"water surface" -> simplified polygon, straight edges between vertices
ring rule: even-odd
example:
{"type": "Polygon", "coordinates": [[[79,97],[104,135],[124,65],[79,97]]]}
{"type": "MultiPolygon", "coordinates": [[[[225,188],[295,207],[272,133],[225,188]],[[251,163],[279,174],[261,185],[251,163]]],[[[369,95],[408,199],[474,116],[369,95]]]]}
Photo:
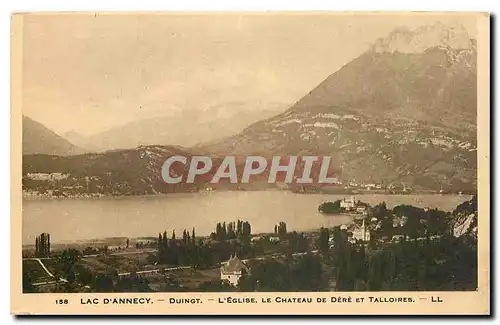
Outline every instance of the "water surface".
{"type": "MultiPolygon", "coordinates": [[[[92,199],[24,199],[23,204],[23,244],[33,244],[35,236],[43,232],[50,233],[52,242],[121,236],[126,237],[155,236],[167,229],[169,235],[174,228],[179,236],[184,229],[191,229],[195,226],[197,235],[207,235],[214,230],[217,222],[234,221],[239,218],[251,222],[252,233],[272,232],[276,223],[285,221],[289,230],[303,231],[326,226],[330,227],[347,223],[352,219],[348,216],[329,216],[318,213],[317,208],[320,203],[340,199],[346,195],[312,194],[300,194],[283,191],[215,191],[206,193],[173,194],[160,196],[123,197],[111,197],[92,199]]],[[[356,196],[356,200],[375,204],[385,201],[389,208],[401,204],[409,204],[421,207],[437,208],[451,212],[457,205],[471,198],[467,195],[401,195],[365,194],[356,196]]]]}

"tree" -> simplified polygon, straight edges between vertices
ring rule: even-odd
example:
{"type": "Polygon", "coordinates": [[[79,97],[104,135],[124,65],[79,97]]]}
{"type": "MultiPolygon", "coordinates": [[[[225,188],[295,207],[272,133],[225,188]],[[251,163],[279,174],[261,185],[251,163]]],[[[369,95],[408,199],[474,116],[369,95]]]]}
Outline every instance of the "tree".
{"type": "Polygon", "coordinates": [[[23,270],[22,279],[23,293],[32,293],[37,292],[36,287],[33,285],[34,281],[34,277],[28,272],[24,271],[24,267],[23,270]]]}
{"type": "Polygon", "coordinates": [[[59,265],[60,265],[63,272],[65,276],[69,275],[76,263],[80,260],[81,256],[81,254],[78,250],[74,249],[69,249],[65,250],[56,258],[59,265]]]}
{"type": "Polygon", "coordinates": [[[338,200],[334,202],[325,202],[319,205],[318,210],[319,212],[329,214],[341,213],[345,211],[345,209],[340,207],[341,200],[338,200]]]}
{"type": "Polygon", "coordinates": [[[233,222],[229,222],[227,225],[227,237],[228,239],[232,239],[236,238],[236,232],[235,234],[234,224],[233,222]]]}
{"type": "Polygon", "coordinates": [[[295,231],[292,232],[287,235],[289,243],[289,244],[287,248],[287,253],[292,254],[290,253],[301,252],[305,252],[309,250],[309,242],[307,238],[305,237],[303,233],[298,233],[295,231]]]}
{"type": "Polygon", "coordinates": [[[238,219],[237,224],[237,236],[241,236],[241,235],[243,232],[243,223],[242,221],[238,219]]]}
{"type": "Polygon", "coordinates": [[[93,288],[98,292],[113,292],[114,290],[114,284],[113,280],[111,276],[107,274],[99,273],[101,274],[97,274],[92,285],[93,288]]]}
{"type": "Polygon", "coordinates": [[[329,240],[330,234],[328,229],[326,228],[321,227],[318,239],[317,246],[321,252],[324,255],[328,253],[329,245],[329,240]]]}
{"type": "Polygon", "coordinates": [[[163,233],[162,240],[162,244],[164,247],[168,246],[168,239],[166,229],[163,233]]]}
{"type": "Polygon", "coordinates": [[[424,215],[427,221],[427,232],[429,235],[446,234],[450,232],[449,225],[448,227],[448,222],[450,218],[449,214],[443,211],[436,209],[431,209],[424,215]]]}
{"type": "Polygon", "coordinates": [[[240,279],[239,287],[241,291],[255,291],[280,292],[294,291],[289,265],[273,259],[265,259],[267,260],[251,264],[251,273],[245,276],[240,279]]]}
{"type": "Polygon", "coordinates": [[[245,221],[244,223],[243,221],[241,228],[242,228],[242,232],[240,238],[241,239],[245,240],[249,240],[251,236],[251,227],[250,223],[245,221]]]}
{"type": "Polygon", "coordinates": [[[50,235],[47,233],[42,233],[42,234],[36,237],[35,240],[35,255],[38,257],[48,257],[50,254],[50,235]]]}
{"type": "Polygon", "coordinates": [[[74,268],[71,268],[67,274],[66,279],[69,282],[67,283],[73,284],[75,282],[76,278],[75,271],[74,273],[74,268]]]}
{"type": "Polygon", "coordinates": [[[94,274],[93,274],[92,270],[84,266],[79,265],[77,269],[78,273],[78,278],[82,285],[90,285],[92,282],[94,278],[94,274]]]}
{"type": "Polygon", "coordinates": [[[277,227],[277,233],[280,239],[282,240],[286,239],[287,235],[287,227],[285,222],[280,222],[277,227]]]}
{"type": "Polygon", "coordinates": [[[221,230],[220,240],[225,240],[229,237],[227,237],[226,224],[227,223],[223,222],[221,230]]]}
{"type": "Polygon", "coordinates": [[[198,291],[205,292],[227,292],[236,291],[236,288],[232,286],[228,283],[224,281],[218,280],[209,280],[201,283],[197,286],[198,291]]]}
{"type": "Polygon", "coordinates": [[[348,291],[353,289],[355,276],[352,272],[353,267],[352,262],[352,248],[348,241],[348,236],[346,231],[340,229],[340,225],[333,228],[333,235],[334,245],[332,254],[333,258],[334,273],[333,276],[336,281],[336,291],[348,291]]]}
{"type": "Polygon", "coordinates": [[[409,205],[401,205],[394,207],[393,214],[400,218],[403,222],[402,228],[404,235],[410,238],[416,238],[424,233],[424,225],[421,221],[425,217],[426,213],[425,210],[420,208],[409,205]]]}
{"type": "Polygon", "coordinates": [[[149,282],[147,279],[137,276],[136,271],[132,271],[130,276],[123,278],[119,279],[114,289],[119,292],[150,292],[152,291],[149,286],[149,282]]]}
{"type": "Polygon", "coordinates": [[[326,287],[326,279],[323,278],[323,271],[320,258],[309,253],[305,255],[300,257],[296,263],[293,263],[291,270],[291,279],[296,291],[306,292],[317,291],[323,291],[326,287]]]}
{"type": "Polygon", "coordinates": [[[159,253],[162,254],[163,250],[163,240],[162,235],[163,234],[159,233],[157,244],[157,248],[159,253]]]}
{"type": "Polygon", "coordinates": [[[373,217],[378,219],[380,223],[380,228],[378,233],[383,236],[387,236],[391,237],[393,229],[393,222],[392,211],[387,209],[385,201],[372,208],[369,212],[369,217],[373,218],[373,217]]]}

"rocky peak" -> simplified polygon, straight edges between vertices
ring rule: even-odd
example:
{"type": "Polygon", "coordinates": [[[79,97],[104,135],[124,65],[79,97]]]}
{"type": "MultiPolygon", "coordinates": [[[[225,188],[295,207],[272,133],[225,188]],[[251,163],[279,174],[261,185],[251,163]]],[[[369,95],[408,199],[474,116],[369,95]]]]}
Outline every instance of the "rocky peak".
{"type": "Polygon", "coordinates": [[[372,51],[379,53],[392,53],[396,52],[405,53],[423,53],[427,48],[438,47],[445,47],[458,50],[469,49],[473,47],[472,41],[464,27],[459,24],[445,25],[437,21],[435,24],[422,26],[414,30],[410,30],[405,27],[400,27],[391,32],[387,37],[378,39],[371,48],[372,51]]]}

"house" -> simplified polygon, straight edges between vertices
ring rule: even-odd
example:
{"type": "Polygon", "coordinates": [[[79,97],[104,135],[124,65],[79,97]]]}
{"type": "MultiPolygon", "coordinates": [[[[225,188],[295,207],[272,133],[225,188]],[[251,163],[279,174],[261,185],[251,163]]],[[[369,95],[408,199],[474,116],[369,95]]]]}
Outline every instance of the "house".
{"type": "Polygon", "coordinates": [[[366,211],[366,207],[364,206],[360,206],[356,207],[356,212],[362,214],[364,214],[366,211]]]}
{"type": "Polygon", "coordinates": [[[273,243],[277,243],[280,242],[280,238],[276,236],[271,236],[270,238],[269,236],[269,241],[273,243]]]}
{"type": "Polygon", "coordinates": [[[400,235],[393,235],[391,240],[394,242],[400,242],[404,240],[404,235],[398,234],[400,235]]]}
{"type": "Polygon", "coordinates": [[[329,248],[334,248],[335,246],[335,238],[333,237],[329,237],[328,244],[329,244],[329,248]]]}
{"type": "Polygon", "coordinates": [[[255,236],[251,238],[251,242],[255,242],[260,240],[263,238],[260,236],[255,236]]]}
{"type": "Polygon", "coordinates": [[[355,239],[359,241],[367,242],[370,241],[370,231],[366,226],[364,218],[363,221],[361,228],[355,228],[353,232],[353,239],[355,239]]]}
{"type": "Polygon", "coordinates": [[[340,203],[340,207],[345,209],[348,210],[352,210],[356,208],[356,204],[354,196],[353,196],[348,199],[344,198],[343,198],[340,203]]]}
{"type": "Polygon", "coordinates": [[[371,190],[371,189],[376,187],[376,184],[372,184],[374,183],[370,184],[366,184],[365,187],[367,190],[371,190]]]}
{"type": "Polygon", "coordinates": [[[430,235],[430,240],[434,241],[438,240],[443,236],[441,235],[432,235],[431,237],[430,235]]]}
{"type": "Polygon", "coordinates": [[[220,269],[221,275],[221,281],[225,281],[229,282],[232,286],[237,286],[239,281],[242,276],[249,273],[249,269],[247,265],[240,260],[235,254],[226,262],[222,265],[220,269]]]}

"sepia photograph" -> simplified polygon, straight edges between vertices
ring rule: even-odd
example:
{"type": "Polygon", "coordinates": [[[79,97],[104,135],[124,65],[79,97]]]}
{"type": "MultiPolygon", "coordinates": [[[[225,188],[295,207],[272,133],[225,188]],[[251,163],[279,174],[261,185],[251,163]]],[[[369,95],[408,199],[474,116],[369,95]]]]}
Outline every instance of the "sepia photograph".
{"type": "MultiPolygon", "coordinates": [[[[289,308],[320,302],[312,292],[325,297],[324,314],[334,303],[349,303],[350,294],[363,294],[364,304],[404,304],[449,303],[454,294],[466,293],[483,295],[479,302],[489,301],[489,15],[477,13],[234,13],[30,13],[13,15],[13,81],[12,134],[13,154],[12,189],[20,194],[13,200],[14,272],[22,298],[42,300],[55,293],[48,306],[153,304],[208,309],[224,304],[260,304],[266,302],[289,308]]],[[[479,310],[490,310],[484,303],[479,310]]]]}

